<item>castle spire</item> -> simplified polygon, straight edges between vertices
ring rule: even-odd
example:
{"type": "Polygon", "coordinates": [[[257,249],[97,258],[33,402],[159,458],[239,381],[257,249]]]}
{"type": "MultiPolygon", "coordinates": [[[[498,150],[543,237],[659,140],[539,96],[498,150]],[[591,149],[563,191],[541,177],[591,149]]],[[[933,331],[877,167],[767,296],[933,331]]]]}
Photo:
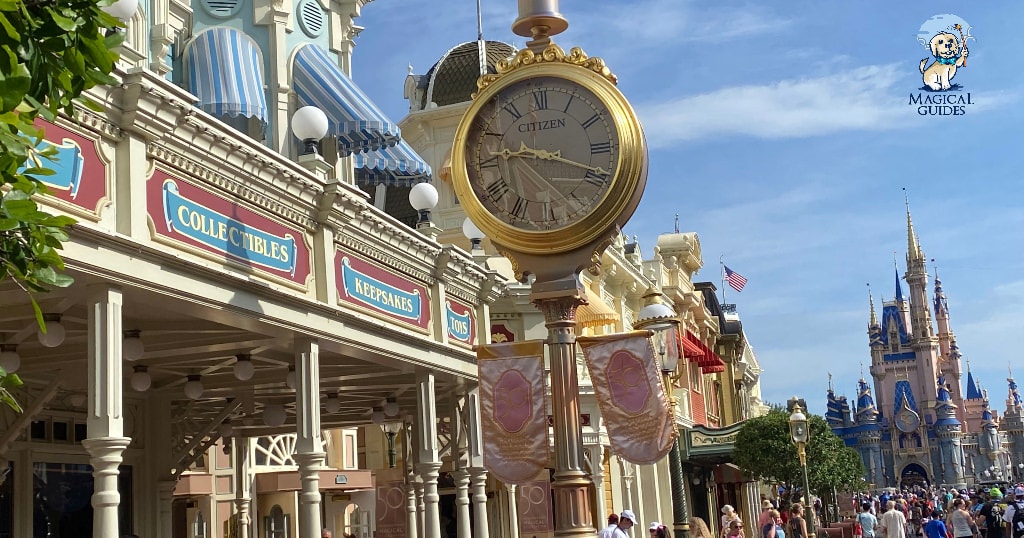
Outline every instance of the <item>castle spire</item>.
{"type": "Polygon", "coordinates": [[[895,300],[898,306],[903,303],[904,299],[902,291],[901,280],[899,273],[898,265],[896,259],[896,254],[894,251],[894,259],[895,281],[896,285],[895,290],[895,300]]]}
{"type": "Polygon", "coordinates": [[[870,314],[869,327],[873,327],[878,325],[878,322],[872,295],[869,282],[868,285],[870,314]]]}
{"type": "Polygon", "coordinates": [[[920,247],[918,239],[913,226],[909,204],[909,198],[905,188],[903,188],[905,199],[907,226],[908,249],[907,253],[908,261],[908,265],[915,261],[923,261],[923,254],[920,247]]]}

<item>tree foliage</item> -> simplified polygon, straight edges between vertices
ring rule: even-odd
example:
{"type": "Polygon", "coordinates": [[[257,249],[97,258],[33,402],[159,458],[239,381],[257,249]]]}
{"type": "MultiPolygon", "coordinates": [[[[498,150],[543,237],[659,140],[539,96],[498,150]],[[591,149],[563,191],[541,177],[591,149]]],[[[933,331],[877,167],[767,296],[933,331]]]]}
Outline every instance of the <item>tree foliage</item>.
{"type": "MultiPolygon", "coordinates": [[[[46,193],[47,188],[40,178],[54,173],[45,163],[56,158],[56,149],[51,146],[40,147],[44,134],[36,122],[39,117],[53,122],[60,111],[72,117],[75,103],[80,100],[83,92],[97,85],[115,83],[111,74],[118,56],[116,50],[124,38],[119,32],[109,32],[122,24],[102,10],[111,0],[0,0],[0,186],[4,189],[0,204],[0,281],[11,279],[29,294],[37,322],[45,332],[43,316],[33,294],[57,287],[70,286],[72,279],[62,273],[64,264],[59,252],[74,219],[41,211],[33,196],[46,193]]],[[[18,376],[0,370],[0,402],[19,413],[21,409],[11,391],[22,384],[18,376]]],[[[87,106],[99,110],[98,104],[82,101],[87,106]]]]}
{"type": "MultiPolygon", "coordinates": [[[[33,196],[48,192],[40,178],[54,173],[46,165],[47,159],[55,158],[55,147],[40,147],[43,135],[36,118],[53,121],[60,111],[71,116],[84,91],[97,85],[116,82],[110,75],[117,57],[116,49],[124,38],[120,33],[107,31],[122,25],[119,21],[101,10],[111,0],[0,0],[0,185],[5,188],[0,208],[0,280],[11,278],[29,294],[70,285],[73,279],[62,273],[64,265],[58,251],[67,239],[67,229],[75,220],[65,216],[56,216],[40,210],[33,196]]],[[[37,321],[45,331],[41,310],[32,296],[37,321]]],[[[95,103],[81,101],[88,107],[99,109],[95,103]]]]}
{"type": "MultiPolygon", "coordinates": [[[[789,413],[783,409],[774,408],[765,415],[748,420],[737,435],[733,455],[733,463],[753,477],[773,483],[803,484],[803,476],[796,447],[791,440],[789,425],[789,413]]],[[[809,414],[810,434],[806,451],[808,482],[813,493],[829,494],[834,488],[838,491],[853,491],[863,489],[865,471],[859,455],[854,449],[845,446],[842,440],[832,432],[823,417],[809,414]]]]}

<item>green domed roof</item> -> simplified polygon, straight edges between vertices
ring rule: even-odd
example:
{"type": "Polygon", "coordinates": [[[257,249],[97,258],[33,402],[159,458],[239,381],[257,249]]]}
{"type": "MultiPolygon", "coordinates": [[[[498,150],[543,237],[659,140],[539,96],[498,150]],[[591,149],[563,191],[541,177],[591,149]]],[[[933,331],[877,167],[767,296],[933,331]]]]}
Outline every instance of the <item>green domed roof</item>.
{"type": "MultiPolygon", "coordinates": [[[[423,95],[422,108],[426,108],[432,102],[439,106],[443,106],[471,101],[471,95],[477,91],[476,82],[480,75],[480,63],[478,41],[473,41],[461,44],[449,50],[426,74],[427,88],[423,95]]],[[[495,74],[498,61],[508,58],[517,52],[514,46],[498,41],[485,41],[486,63],[488,73],[495,74]]]]}

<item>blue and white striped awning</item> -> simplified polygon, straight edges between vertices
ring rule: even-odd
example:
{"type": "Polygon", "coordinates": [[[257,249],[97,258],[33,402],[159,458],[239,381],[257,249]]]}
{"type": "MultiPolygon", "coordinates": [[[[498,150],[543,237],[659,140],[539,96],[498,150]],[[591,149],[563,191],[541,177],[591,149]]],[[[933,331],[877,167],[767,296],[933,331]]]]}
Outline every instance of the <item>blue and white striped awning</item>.
{"type": "Polygon", "coordinates": [[[400,141],[397,145],[354,155],[355,178],[358,185],[374,186],[381,183],[391,186],[407,187],[418,183],[431,181],[431,167],[404,141],[400,141]]]}
{"type": "Polygon", "coordinates": [[[186,47],[185,54],[189,77],[189,90],[200,99],[197,104],[201,109],[218,116],[241,116],[257,118],[267,125],[268,111],[261,66],[262,62],[258,46],[244,33],[231,28],[217,27],[202,32],[186,47]]]}
{"type": "Polygon", "coordinates": [[[316,44],[305,44],[300,47],[294,57],[292,69],[292,82],[300,106],[314,105],[326,113],[329,123],[329,134],[335,135],[338,140],[339,151],[342,156],[392,146],[398,143],[400,134],[399,126],[390,120],[341,69],[337,64],[337,60],[316,44]]]}

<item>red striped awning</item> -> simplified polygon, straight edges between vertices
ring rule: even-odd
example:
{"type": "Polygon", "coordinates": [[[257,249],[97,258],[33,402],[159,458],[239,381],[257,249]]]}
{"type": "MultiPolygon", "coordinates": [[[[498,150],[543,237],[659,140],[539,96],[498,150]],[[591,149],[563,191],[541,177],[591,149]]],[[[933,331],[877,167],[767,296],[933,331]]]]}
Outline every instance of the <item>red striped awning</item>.
{"type": "Polygon", "coordinates": [[[725,363],[714,351],[709,348],[695,335],[691,331],[686,331],[686,336],[683,340],[684,350],[695,349],[695,352],[686,352],[685,355],[690,358],[695,360],[705,374],[721,372],[725,370],[725,363]]]}

